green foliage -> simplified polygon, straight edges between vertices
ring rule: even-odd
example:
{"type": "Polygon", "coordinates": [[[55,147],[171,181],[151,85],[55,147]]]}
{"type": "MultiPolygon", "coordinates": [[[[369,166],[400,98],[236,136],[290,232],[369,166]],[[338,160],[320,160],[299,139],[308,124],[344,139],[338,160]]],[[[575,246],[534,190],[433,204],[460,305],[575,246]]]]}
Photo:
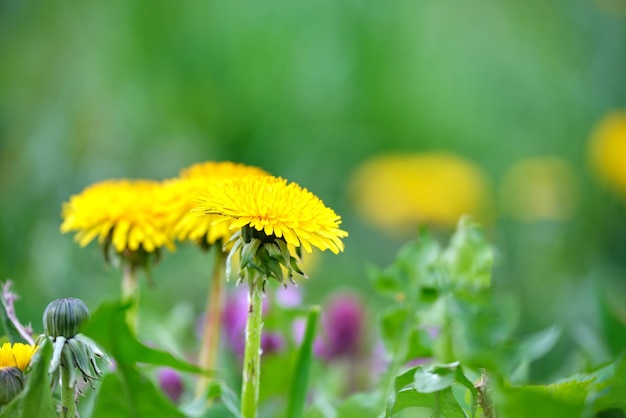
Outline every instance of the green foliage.
{"type": "Polygon", "coordinates": [[[139,341],[131,332],[124,317],[126,310],[130,307],[129,303],[118,301],[103,303],[93,314],[91,319],[85,327],[83,333],[100,344],[110,357],[114,359],[117,365],[127,365],[139,363],[167,366],[183,371],[197,373],[212,373],[208,371],[203,371],[196,366],[174,356],[169,352],[148,347],[139,341]]]}
{"type": "MultiPolygon", "coordinates": [[[[323,369],[313,354],[321,307],[281,309],[263,319],[271,329],[280,329],[303,317],[308,318],[302,342],[279,356],[263,357],[260,417],[286,416],[290,418],[413,417],[470,418],[500,416],[509,418],[542,417],[584,418],[609,413],[626,413],[626,353],[600,367],[589,368],[543,381],[534,381],[533,365],[552,353],[564,337],[566,329],[559,323],[531,332],[521,330],[516,300],[491,289],[491,272],[495,258],[493,249],[479,226],[466,218],[460,221],[448,244],[443,247],[426,229],[400,250],[395,261],[385,269],[371,271],[372,284],[388,304],[378,315],[379,334],[386,352],[385,371],[367,390],[343,396],[331,379],[323,380],[322,375],[331,371],[340,375],[342,370],[323,369]]],[[[125,314],[131,304],[115,301],[100,304],[83,330],[84,335],[94,340],[114,362],[93,391],[89,389],[80,413],[84,418],[135,417],[174,418],[241,418],[236,387],[241,383],[225,374],[217,379],[215,371],[202,370],[171,352],[150,347],[140,341],[128,327],[125,314]],[[189,374],[203,373],[214,377],[204,394],[174,406],[151,376],[151,366],[167,366],[189,374]]],[[[27,375],[25,388],[0,414],[5,418],[55,417],[55,401],[50,389],[49,366],[53,357],[51,342],[44,338],[27,375]]],[[[78,352],[79,364],[85,370],[89,366],[78,352]]]]}
{"type": "Polygon", "coordinates": [[[388,395],[384,416],[393,416],[407,409],[428,410],[432,416],[473,417],[478,413],[489,417],[493,410],[505,417],[549,416],[578,417],[590,411],[597,412],[612,409],[623,409],[626,392],[624,363],[620,360],[592,374],[578,375],[553,384],[515,385],[511,382],[527,382],[529,366],[551,352],[564,333],[557,323],[531,334],[517,335],[518,317],[515,300],[502,295],[496,300],[490,287],[494,253],[478,226],[467,219],[462,219],[448,246],[440,248],[430,235],[422,231],[417,240],[406,245],[391,266],[373,275],[373,285],[381,294],[392,297],[397,302],[380,314],[380,334],[392,359],[386,379],[393,379],[393,385],[388,395]],[[407,363],[416,359],[425,364],[406,369],[407,363]],[[481,369],[486,375],[477,380],[481,369]]]}
{"type": "Polygon", "coordinates": [[[434,416],[457,417],[475,416],[477,391],[471,383],[463,373],[459,363],[453,363],[445,365],[434,365],[426,369],[420,365],[408,370],[395,379],[394,389],[395,393],[387,405],[386,418],[409,407],[418,407],[431,409],[434,416]],[[472,398],[470,410],[465,412],[453,394],[452,386],[456,384],[460,384],[469,390],[472,398]]]}
{"type": "Polygon", "coordinates": [[[105,377],[96,397],[93,413],[93,418],[101,418],[121,416],[136,417],[184,417],[183,413],[171,403],[138,366],[138,363],[166,366],[188,372],[200,373],[202,370],[184,360],[177,358],[168,352],[148,347],[137,340],[128,327],[124,314],[130,305],[122,302],[109,302],[101,305],[93,314],[83,333],[98,342],[115,362],[115,371],[105,377]]]}

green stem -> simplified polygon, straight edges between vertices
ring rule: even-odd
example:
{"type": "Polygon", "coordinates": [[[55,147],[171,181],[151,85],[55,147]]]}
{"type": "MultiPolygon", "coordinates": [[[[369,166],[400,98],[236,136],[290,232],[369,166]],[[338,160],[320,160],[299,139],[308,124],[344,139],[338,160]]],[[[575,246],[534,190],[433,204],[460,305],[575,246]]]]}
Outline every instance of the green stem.
{"type": "MultiPolygon", "coordinates": [[[[219,248],[214,248],[215,256],[212,275],[210,281],[210,290],[208,294],[207,303],[204,315],[204,326],[198,363],[200,367],[206,370],[212,370],[216,369],[218,351],[220,342],[220,333],[222,318],[222,311],[224,295],[224,271],[225,253],[219,248]]],[[[211,379],[205,376],[200,376],[197,382],[196,391],[196,396],[201,396],[205,391],[211,379]]]]}
{"type": "Polygon", "coordinates": [[[125,302],[131,301],[132,305],[126,310],[126,319],[130,330],[135,334],[137,333],[138,321],[139,288],[139,286],[135,271],[135,270],[131,264],[127,262],[123,264],[123,269],[121,286],[122,290],[122,300],[125,302]]]}
{"type": "Polygon", "coordinates": [[[435,397],[432,415],[431,414],[432,418],[440,418],[441,414],[440,413],[440,392],[435,392],[435,397]]]}
{"type": "Polygon", "coordinates": [[[74,387],[70,387],[70,372],[64,367],[60,367],[61,374],[61,378],[62,382],[61,389],[61,418],[75,418],[79,417],[76,406],[75,391],[74,387]]]}
{"type": "Polygon", "coordinates": [[[241,401],[241,410],[243,418],[256,418],[259,391],[260,373],[261,340],[262,326],[262,295],[255,275],[249,282],[250,290],[248,315],[246,329],[246,334],[241,401]]]}
{"type": "Polygon", "coordinates": [[[382,403],[383,416],[389,416],[388,408],[394,406],[389,404],[389,399],[395,388],[395,380],[399,371],[406,359],[408,342],[412,328],[414,325],[414,313],[416,308],[419,283],[417,279],[413,278],[409,291],[406,295],[406,301],[405,305],[406,317],[403,323],[401,336],[397,348],[393,354],[385,379],[384,391],[382,395],[381,403],[382,403]]]}

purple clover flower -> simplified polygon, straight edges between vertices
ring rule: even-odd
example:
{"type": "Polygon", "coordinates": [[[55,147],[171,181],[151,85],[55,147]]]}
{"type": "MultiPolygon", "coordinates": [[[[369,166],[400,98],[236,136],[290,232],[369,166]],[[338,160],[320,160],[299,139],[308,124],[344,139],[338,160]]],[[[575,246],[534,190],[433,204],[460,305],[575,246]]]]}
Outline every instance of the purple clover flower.
{"type": "MultiPolygon", "coordinates": [[[[227,346],[239,357],[243,357],[245,352],[245,330],[247,321],[249,305],[248,298],[248,291],[246,287],[238,287],[228,296],[225,305],[222,315],[222,321],[224,332],[224,339],[227,346]]],[[[285,345],[284,339],[280,334],[273,332],[263,332],[261,339],[261,348],[265,354],[269,354],[277,352],[283,349],[285,345]]],[[[266,298],[263,301],[263,314],[265,315],[269,309],[269,305],[266,298]]]]}
{"type": "Polygon", "coordinates": [[[281,334],[274,332],[263,332],[261,336],[261,345],[262,353],[267,355],[279,352],[285,348],[285,342],[283,337],[281,334]]]}
{"type": "Polygon", "coordinates": [[[291,286],[277,288],[275,292],[275,299],[278,304],[283,307],[290,308],[300,306],[302,303],[302,293],[300,289],[294,285],[289,285],[291,286]]]}
{"type": "Polygon", "coordinates": [[[179,373],[173,369],[169,368],[161,368],[158,372],[157,376],[159,384],[164,393],[175,403],[178,403],[180,400],[184,391],[184,386],[183,381],[179,373]]]}
{"type": "MultiPolygon", "coordinates": [[[[338,294],[332,298],[323,311],[321,321],[321,330],[313,345],[313,351],[316,356],[328,361],[343,357],[356,357],[361,354],[365,309],[360,299],[355,294],[338,294]]],[[[293,334],[295,342],[299,344],[303,336],[305,325],[304,320],[298,320],[293,323],[293,334]]]]}

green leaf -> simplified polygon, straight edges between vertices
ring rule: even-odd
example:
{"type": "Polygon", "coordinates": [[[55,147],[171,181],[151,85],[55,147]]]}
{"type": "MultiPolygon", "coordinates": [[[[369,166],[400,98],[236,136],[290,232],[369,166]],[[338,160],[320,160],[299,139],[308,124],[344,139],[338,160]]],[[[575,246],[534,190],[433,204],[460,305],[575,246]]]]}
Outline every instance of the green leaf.
{"type": "Polygon", "coordinates": [[[6,408],[0,413],[0,417],[5,418],[56,418],[57,416],[52,398],[50,387],[50,379],[48,373],[48,369],[52,352],[52,347],[48,340],[44,340],[44,344],[40,345],[34,357],[30,372],[26,375],[26,384],[22,392],[8,404],[6,408]]]}
{"type": "Polygon", "coordinates": [[[395,306],[388,309],[381,315],[380,324],[381,336],[384,344],[387,351],[393,353],[400,349],[402,335],[408,315],[405,307],[401,306],[395,306]]]}
{"type": "Polygon", "coordinates": [[[408,281],[412,282],[417,280],[421,288],[437,288],[439,281],[439,275],[438,266],[441,253],[441,246],[424,227],[419,232],[417,239],[407,244],[399,250],[397,258],[393,265],[402,270],[404,274],[408,276],[408,281]]]}
{"type": "Polygon", "coordinates": [[[320,306],[313,306],[309,311],[303,340],[296,360],[296,364],[294,368],[287,406],[287,417],[292,418],[298,418],[302,417],[306,400],[311,364],[313,347],[320,310],[320,306]]]}
{"type": "Polygon", "coordinates": [[[407,387],[396,394],[392,409],[385,414],[386,418],[405,409],[412,407],[426,408],[433,411],[431,416],[435,417],[456,418],[466,418],[465,414],[455,398],[450,387],[438,392],[426,393],[417,392],[414,388],[407,387]]]}
{"type": "Polygon", "coordinates": [[[592,402],[594,411],[597,412],[610,409],[619,409],[626,414],[626,353],[622,353],[615,361],[601,369],[592,375],[596,378],[596,383],[592,388],[594,395],[592,402]]]}
{"type": "Polygon", "coordinates": [[[565,417],[572,418],[584,416],[585,408],[584,402],[590,381],[582,382],[571,381],[545,386],[528,386],[503,388],[497,391],[495,404],[499,415],[509,418],[546,417],[565,417]]]}
{"type": "Polygon", "coordinates": [[[439,416],[465,417],[465,412],[454,396],[452,389],[453,385],[459,383],[469,389],[472,396],[471,416],[473,416],[475,409],[476,390],[464,374],[458,362],[448,364],[434,365],[427,368],[417,366],[406,371],[397,377],[394,383],[395,392],[388,404],[386,416],[390,416],[394,413],[410,407],[420,407],[438,411],[439,416]]]}
{"type": "Polygon", "coordinates": [[[379,401],[380,397],[378,393],[356,393],[347,398],[337,409],[337,418],[371,417],[379,416],[380,412],[377,408],[381,407],[379,401]]]}
{"type": "Polygon", "coordinates": [[[185,412],[186,416],[190,417],[205,418],[242,418],[239,409],[239,399],[235,393],[222,381],[218,380],[213,380],[209,385],[206,391],[206,396],[200,396],[195,398],[190,402],[181,407],[181,410],[185,412]]]}
{"type": "Polygon", "coordinates": [[[198,367],[165,351],[151,348],[139,342],[129,329],[125,317],[125,312],[131,305],[126,302],[116,301],[104,303],[98,307],[83,330],[83,334],[93,339],[119,364],[127,364],[142,363],[167,366],[183,371],[198,373],[211,374],[207,371],[204,371],[198,367]]]}
{"type": "Polygon", "coordinates": [[[417,391],[421,393],[430,393],[440,391],[449,387],[455,382],[456,369],[459,364],[458,362],[447,365],[439,365],[433,366],[426,370],[423,367],[419,366],[415,369],[413,387],[417,391]]]}
{"type": "Polygon", "coordinates": [[[198,373],[203,372],[200,368],[174,356],[170,353],[145,346],[130,332],[125,317],[125,312],[131,305],[126,302],[115,301],[102,304],[94,313],[89,322],[83,329],[83,333],[97,342],[116,363],[116,371],[106,376],[94,403],[93,418],[123,417],[184,417],[183,413],[176,408],[141,370],[137,368],[137,363],[151,364],[171,367],[179,370],[198,373]]]}
{"type": "Polygon", "coordinates": [[[491,283],[491,276],[494,259],[494,253],[492,247],[485,238],[483,233],[479,226],[467,217],[463,217],[459,222],[457,229],[452,237],[448,246],[442,254],[442,262],[451,278],[451,280],[459,286],[466,289],[475,290],[483,289],[489,287],[491,283]]]}
{"type": "Polygon", "coordinates": [[[413,329],[409,335],[407,352],[406,357],[406,361],[409,361],[421,358],[431,357],[433,354],[432,346],[433,344],[433,340],[430,336],[425,330],[419,329],[413,329]]]}
{"type": "Polygon", "coordinates": [[[555,324],[547,328],[527,337],[518,345],[517,349],[519,358],[529,361],[537,360],[547,354],[555,345],[561,334],[561,328],[555,324]]]}
{"type": "Polygon", "coordinates": [[[396,275],[392,274],[388,271],[384,272],[372,267],[369,271],[369,275],[372,279],[374,289],[380,294],[390,296],[394,298],[406,291],[405,285],[401,279],[396,275]]]}
{"type": "Polygon", "coordinates": [[[150,380],[146,377],[134,365],[123,365],[114,373],[106,375],[95,400],[92,418],[133,417],[169,418],[184,417],[185,415],[176,408],[150,380]]]}

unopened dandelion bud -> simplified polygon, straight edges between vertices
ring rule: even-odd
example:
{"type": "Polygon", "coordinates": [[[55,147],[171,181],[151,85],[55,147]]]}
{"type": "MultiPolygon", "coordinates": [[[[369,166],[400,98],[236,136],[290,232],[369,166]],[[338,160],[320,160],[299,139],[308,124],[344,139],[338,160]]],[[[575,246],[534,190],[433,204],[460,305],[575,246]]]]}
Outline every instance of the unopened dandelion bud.
{"type": "Polygon", "coordinates": [[[24,384],[24,377],[21,370],[16,367],[4,367],[0,369],[0,405],[6,405],[22,391],[24,384]]]}
{"type": "Polygon", "coordinates": [[[76,335],[79,331],[81,326],[89,319],[90,315],[88,308],[82,300],[73,298],[57,299],[50,303],[46,308],[43,315],[44,329],[46,335],[53,337],[63,336],[68,339],[76,335]]]}

